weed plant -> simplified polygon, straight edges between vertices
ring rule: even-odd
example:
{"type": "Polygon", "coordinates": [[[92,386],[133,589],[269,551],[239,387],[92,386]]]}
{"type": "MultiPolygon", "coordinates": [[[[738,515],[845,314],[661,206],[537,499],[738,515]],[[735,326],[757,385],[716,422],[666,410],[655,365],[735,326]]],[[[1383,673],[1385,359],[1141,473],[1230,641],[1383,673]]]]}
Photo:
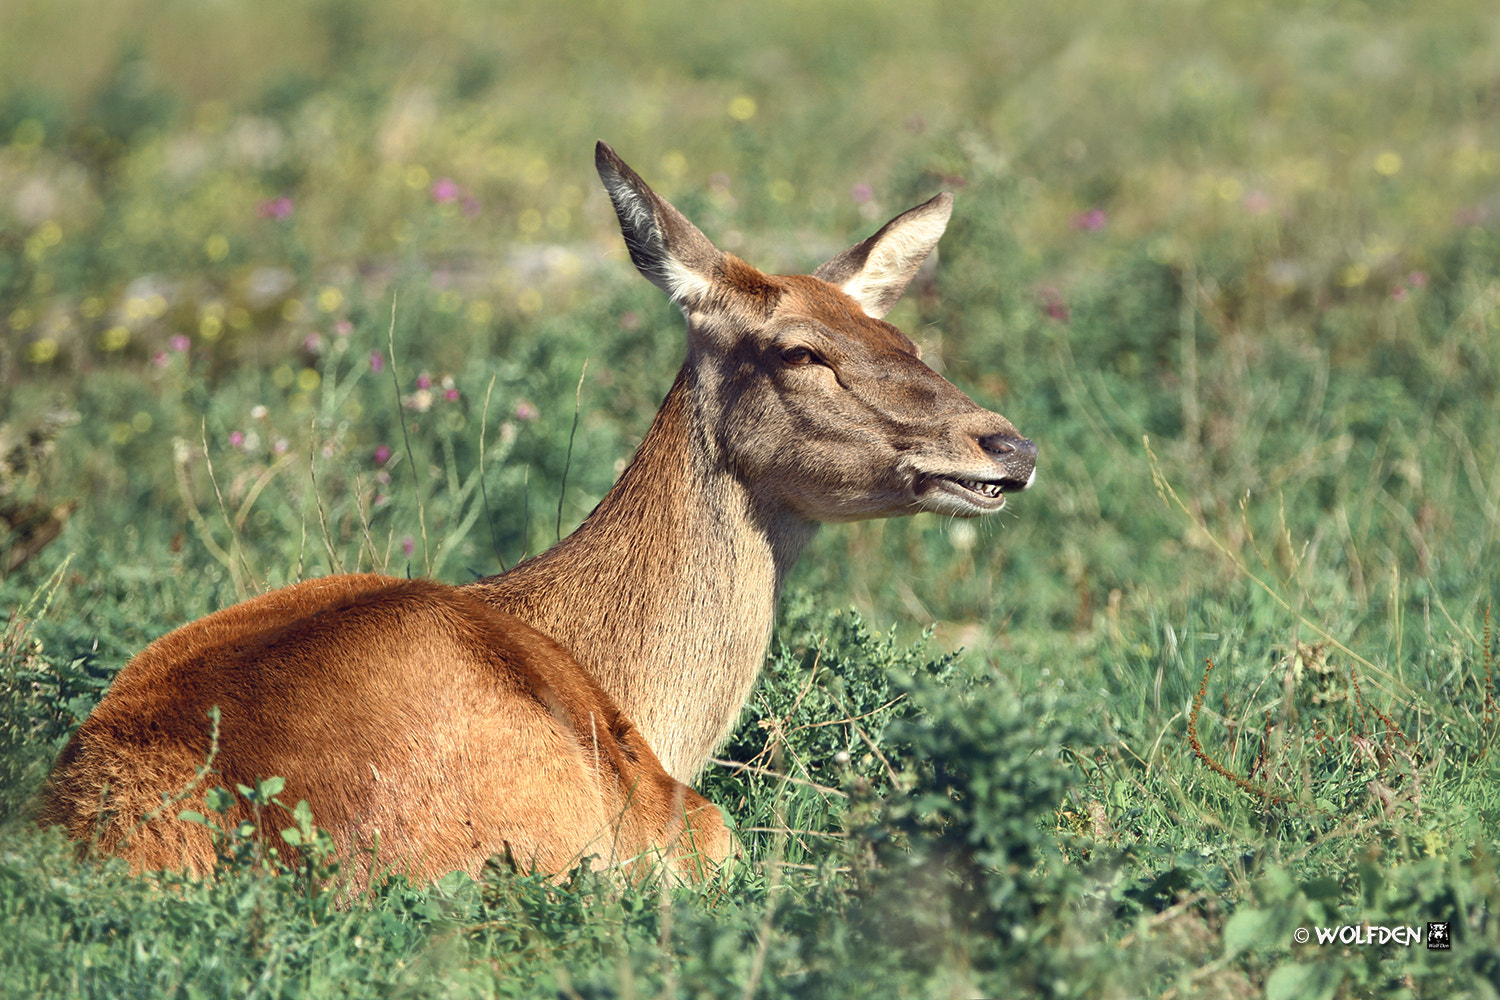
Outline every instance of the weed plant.
{"type": "Polygon", "coordinates": [[[1488,5],[950,3],[704,4],[627,0],[570,15],[523,3],[356,2],[184,5],[18,0],[0,9],[0,997],[630,996],[1495,997],[1500,977],[1495,616],[1500,615],[1500,102],[1500,29],[1488,5]],[[593,508],[645,430],[683,350],[680,317],[629,268],[587,152],[602,135],[723,247],[773,270],[803,271],[939,188],[958,198],[938,259],[892,315],[934,366],[1040,443],[1038,485],[987,521],[885,520],[824,530],[792,576],[765,674],[736,733],[698,784],[736,823],[746,858],[703,886],[631,885],[580,870],[558,883],[506,868],[347,899],[310,815],[263,783],[258,828],[218,830],[225,866],[214,880],[139,879],[30,825],[26,810],[55,754],[132,653],[173,627],[269,587],[344,569],[474,580],[549,545],[593,508]],[[1374,930],[1410,927],[1421,941],[1369,941],[1374,930]],[[1451,948],[1429,949],[1428,922],[1448,924],[1451,948]],[[272,848],[306,848],[293,868],[272,848]]]}

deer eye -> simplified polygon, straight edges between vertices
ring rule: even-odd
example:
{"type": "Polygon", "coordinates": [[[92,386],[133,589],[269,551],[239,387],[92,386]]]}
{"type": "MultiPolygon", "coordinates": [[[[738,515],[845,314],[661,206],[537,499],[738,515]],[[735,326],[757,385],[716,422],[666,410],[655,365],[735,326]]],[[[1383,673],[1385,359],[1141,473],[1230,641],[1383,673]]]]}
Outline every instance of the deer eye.
{"type": "Polygon", "coordinates": [[[821,359],[811,350],[804,346],[794,346],[783,349],[780,353],[781,360],[789,366],[803,366],[814,363],[820,363],[821,359]]]}

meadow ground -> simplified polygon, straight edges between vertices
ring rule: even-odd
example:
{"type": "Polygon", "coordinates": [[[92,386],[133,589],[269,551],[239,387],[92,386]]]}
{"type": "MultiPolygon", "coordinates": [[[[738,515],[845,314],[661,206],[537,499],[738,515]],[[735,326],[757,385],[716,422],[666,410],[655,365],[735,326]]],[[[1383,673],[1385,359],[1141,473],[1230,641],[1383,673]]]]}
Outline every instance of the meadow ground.
{"type": "MultiPolygon", "coordinates": [[[[1500,545],[1500,21],[1489,3],[1047,4],[832,2],[570,4],[412,0],[186,4],[17,0],[0,7],[0,793],[0,996],[682,996],[1495,997],[1500,976],[1500,773],[1494,679],[1500,545]],[[936,368],[1040,444],[1038,485],[987,522],[904,519],[823,531],[793,575],[766,675],[723,759],[699,784],[738,822],[748,862],[711,886],[622,886],[581,873],[563,886],[507,871],[418,890],[397,882],[344,909],[314,871],[284,872],[238,830],[225,833],[226,875],[166,890],[89,863],[25,821],[25,806],[66,737],[133,651],[176,625],[270,586],[355,566],[463,582],[551,544],[602,497],[647,425],[683,352],[680,316],[629,267],[590,155],[601,136],[724,247],[771,271],[803,271],[939,189],[957,197],[936,265],[892,315],[936,368]],[[1452,948],[1432,949],[1428,922],[1448,924],[1452,948]]],[[[268,803],[268,825],[298,820],[268,803]]]]}

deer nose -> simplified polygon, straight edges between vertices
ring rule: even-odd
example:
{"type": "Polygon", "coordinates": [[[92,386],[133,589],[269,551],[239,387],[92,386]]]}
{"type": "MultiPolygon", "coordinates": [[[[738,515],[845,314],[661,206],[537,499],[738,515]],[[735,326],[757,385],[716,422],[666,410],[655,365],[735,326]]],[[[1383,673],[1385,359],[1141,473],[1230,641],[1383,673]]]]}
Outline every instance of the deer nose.
{"type": "Polygon", "coordinates": [[[978,443],[984,452],[1001,466],[1003,477],[1000,482],[1003,489],[1010,491],[1023,490],[1030,486],[1034,478],[1037,450],[1035,443],[1019,435],[1003,434],[993,434],[980,437],[978,443]]]}

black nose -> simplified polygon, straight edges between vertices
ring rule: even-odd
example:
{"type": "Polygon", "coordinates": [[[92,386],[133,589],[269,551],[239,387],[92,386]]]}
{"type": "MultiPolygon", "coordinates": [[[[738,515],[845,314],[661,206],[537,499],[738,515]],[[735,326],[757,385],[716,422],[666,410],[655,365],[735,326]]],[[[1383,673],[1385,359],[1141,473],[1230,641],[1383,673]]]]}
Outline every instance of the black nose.
{"type": "Polygon", "coordinates": [[[1037,453],[1036,445],[1030,440],[1022,437],[1002,434],[996,434],[980,438],[979,443],[984,452],[1000,465],[1002,472],[1001,487],[1007,491],[1017,491],[1025,489],[1031,484],[1035,469],[1037,453]]]}

